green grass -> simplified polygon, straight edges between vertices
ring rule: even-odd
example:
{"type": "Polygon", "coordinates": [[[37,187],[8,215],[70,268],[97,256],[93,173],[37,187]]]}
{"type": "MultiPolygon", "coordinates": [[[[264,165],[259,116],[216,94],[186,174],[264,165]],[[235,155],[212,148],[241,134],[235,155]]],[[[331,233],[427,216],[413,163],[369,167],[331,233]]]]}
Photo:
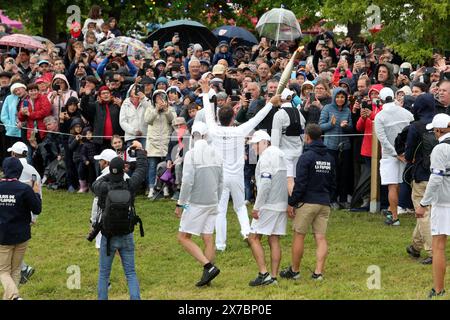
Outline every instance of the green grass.
{"type": "MultiPolygon", "coordinates": [[[[217,256],[216,263],[222,272],[213,282],[213,286],[199,289],[195,287],[202,270],[199,264],[183,250],[176,240],[179,221],[174,215],[174,201],[151,202],[142,196],[136,202],[137,211],[143,221],[146,234],[143,239],[135,231],[136,253],[136,266],[143,299],[360,299],[424,299],[432,286],[431,266],[423,266],[406,254],[405,247],[410,243],[415,220],[412,216],[401,216],[401,227],[387,227],[383,225],[383,217],[379,214],[335,212],[330,217],[328,233],[329,253],[325,274],[325,281],[318,283],[311,281],[310,275],[315,263],[315,247],[311,235],[307,236],[301,270],[301,279],[297,281],[279,280],[278,286],[250,288],[247,283],[257,275],[257,269],[249,247],[240,238],[237,217],[231,209],[228,213],[228,249],[217,256]],[[378,265],[381,270],[381,290],[369,290],[366,284],[370,274],[365,272],[370,265],[378,265]]],[[[92,195],[80,195],[45,191],[43,212],[32,232],[32,239],[26,254],[26,262],[36,268],[36,272],[28,283],[19,289],[24,299],[97,299],[98,254],[93,243],[86,242],[85,237],[89,230],[89,221],[92,199],[92,195]],[[81,290],[68,290],[66,283],[71,274],[65,272],[70,265],[78,265],[81,270],[81,290]]],[[[126,281],[119,260],[116,256],[112,270],[110,299],[128,299],[126,281]]],[[[282,238],[283,256],[281,266],[286,267],[290,262],[291,222],[288,223],[288,236],[282,238]]],[[[267,243],[264,239],[264,246],[268,256],[267,243]]],[[[450,284],[448,276],[445,284],[450,284]]]]}

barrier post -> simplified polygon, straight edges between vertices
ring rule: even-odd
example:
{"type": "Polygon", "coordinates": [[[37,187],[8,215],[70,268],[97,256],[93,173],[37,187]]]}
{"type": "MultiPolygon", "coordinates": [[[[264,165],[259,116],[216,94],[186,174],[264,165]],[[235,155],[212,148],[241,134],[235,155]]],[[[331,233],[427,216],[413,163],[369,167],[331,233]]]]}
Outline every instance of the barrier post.
{"type": "Polygon", "coordinates": [[[379,165],[380,153],[379,142],[375,130],[375,126],[373,123],[372,132],[372,147],[371,170],[371,176],[370,199],[370,212],[373,213],[379,212],[380,208],[380,186],[379,169],[379,165]]]}

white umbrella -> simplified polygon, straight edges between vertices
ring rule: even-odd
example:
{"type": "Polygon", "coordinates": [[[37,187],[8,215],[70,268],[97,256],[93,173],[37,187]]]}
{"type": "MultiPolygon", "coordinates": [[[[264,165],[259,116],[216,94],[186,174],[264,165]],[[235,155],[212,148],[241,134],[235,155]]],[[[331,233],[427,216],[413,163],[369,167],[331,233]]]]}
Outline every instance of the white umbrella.
{"type": "Polygon", "coordinates": [[[269,11],[262,15],[257,24],[256,29],[259,33],[261,37],[266,37],[273,40],[277,41],[292,41],[302,36],[301,29],[299,24],[295,15],[292,11],[282,8],[276,8],[269,11]]]}

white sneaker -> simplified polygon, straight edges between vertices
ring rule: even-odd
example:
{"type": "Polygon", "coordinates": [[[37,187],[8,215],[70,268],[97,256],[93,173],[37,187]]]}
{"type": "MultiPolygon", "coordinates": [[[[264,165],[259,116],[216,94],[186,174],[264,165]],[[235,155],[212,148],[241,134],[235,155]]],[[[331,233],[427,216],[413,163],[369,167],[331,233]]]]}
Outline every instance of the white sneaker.
{"type": "Polygon", "coordinates": [[[163,189],[163,193],[164,197],[169,197],[170,195],[169,189],[166,185],[163,189]]]}
{"type": "Polygon", "coordinates": [[[148,195],[148,198],[153,198],[155,193],[154,190],[154,188],[150,188],[148,195]]]}
{"type": "Polygon", "coordinates": [[[399,206],[397,208],[399,216],[400,215],[407,214],[408,212],[407,210],[399,206]]]}

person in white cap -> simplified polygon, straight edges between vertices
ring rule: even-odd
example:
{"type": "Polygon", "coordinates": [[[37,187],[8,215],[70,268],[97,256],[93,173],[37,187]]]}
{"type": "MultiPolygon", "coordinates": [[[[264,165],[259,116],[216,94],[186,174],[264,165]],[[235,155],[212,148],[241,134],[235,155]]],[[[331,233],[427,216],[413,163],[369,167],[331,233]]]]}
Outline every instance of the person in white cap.
{"type": "Polygon", "coordinates": [[[395,147],[395,139],[400,132],[414,120],[413,114],[399,105],[394,100],[394,92],[389,88],[383,88],[380,92],[380,98],[384,104],[382,109],[375,117],[375,131],[380,142],[382,150],[382,158],[380,162],[381,185],[388,185],[389,210],[385,224],[392,226],[399,226],[400,222],[398,216],[399,184],[403,182],[403,172],[406,165],[404,155],[397,155],[395,147]]]}
{"type": "MultiPolygon", "coordinates": [[[[109,169],[109,165],[112,159],[118,156],[114,150],[110,149],[105,149],[98,155],[94,156],[95,160],[99,161],[99,165],[100,167],[101,173],[99,177],[97,177],[96,181],[110,173],[109,169]]],[[[91,218],[90,220],[92,224],[99,220],[98,201],[98,197],[94,197],[91,212],[91,218]]],[[[96,238],[95,248],[100,249],[102,235],[100,231],[96,238]]],[[[130,177],[126,174],[124,174],[124,181],[130,177]]]]}
{"type": "Polygon", "coordinates": [[[15,82],[10,88],[11,95],[7,96],[3,103],[0,117],[2,122],[5,127],[6,131],[5,135],[7,140],[6,141],[7,147],[12,145],[16,142],[21,140],[21,124],[17,121],[17,117],[18,107],[21,99],[25,97],[27,93],[25,85],[21,83],[15,82]]]}
{"type": "Polygon", "coordinates": [[[258,266],[259,272],[258,276],[248,284],[252,286],[268,285],[277,283],[276,278],[278,273],[281,257],[281,248],[279,239],[281,235],[286,235],[287,219],[286,211],[288,203],[288,192],[286,180],[287,174],[287,167],[283,152],[277,146],[270,146],[271,139],[267,132],[259,130],[254,133],[250,143],[255,153],[260,156],[256,168],[255,173],[256,183],[258,191],[254,207],[252,213],[253,218],[249,238],[249,242],[251,246],[252,252],[258,266]],[[271,273],[268,272],[265,261],[265,256],[261,241],[263,235],[267,235],[271,254],[271,273]]]}
{"type": "MultiPolygon", "coordinates": [[[[19,159],[23,167],[23,169],[19,181],[29,185],[40,194],[42,200],[42,187],[41,178],[38,172],[34,167],[27,163],[27,156],[28,148],[25,143],[21,142],[16,142],[13,146],[7,149],[8,152],[11,152],[11,156],[19,159]]],[[[35,269],[31,266],[27,265],[23,260],[21,268],[21,278],[20,283],[25,284],[34,273],[35,269]]],[[[32,224],[36,223],[37,215],[32,215],[32,224]]]]}
{"type": "Polygon", "coordinates": [[[276,112],[273,118],[271,134],[272,140],[272,145],[278,147],[285,155],[287,167],[288,193],[291,194],[294,187],[295,170],[296,168],[297,162],[303,150],[303,140],[302,135],[304,131],[306,120],[298,109],[291,104],[294,92],[285,87],[281,95],[282,104],[280,110],[276,112]]]}
{"type": "Polygon", "coordinates": [[[281,103],[279,95],[272,97],[269,103],[251,119],[238,127],[232,127],[234,116],[234,112],[231,106],[222,107],[218,113],[218,118],[221,125],[220,127],[214,119],[214,114],[213,105],[210,101],[210,96],[216,93],[210,87],[207,81],[201,80],[200,83],[202,88],[206,122],[213,146],[217,152],[221,155],[224,161],[223,169],[224,171],[224,185],[219,204],[219,213],[216,222],[216,250],[225,251],[226,245],[227,223],[226,216],[230,194],[233,200],[234,209],[237,214],[241,229],[241,234],[246,240],[250,231],[249,219],[247,209],[245,205],[244,181],[245,145],[245,139],[250,133],[266,116],[271,110],[273,106],[279,106],[281,103]]]}
{"type": "Polygon", "coordinates": [[[430,159],[431,164],[430,166],[431,174],[423,197],[418,207],[416,207],[416,217],[421,219],[424,215],[427,207],[431,205],[431,215],[430,222],[431,226],[433,259],[432,262],[434,287],[429,294],[429,298],[443,296],[445,292],[444,287],[444,281],[446,269],[446,263],[445,252],[447,237],[450,233],[450,116],[445,114],[438,114],[434,116],[432,123],[426,126],[427,131],[433,129],[439,144],[434,147],[430,159]]]}
{"type": "Polygon", "coordinates": [[[207,128],[203,122],[196,122],[192,128],[192,138],[195,146],[186,153],[184,161],[182,182],[179,199],[177,203],[175,212],[177,217],[181,218],[178,236],[178,240],[185,250],[197,260],[203,267],[203,273],[202,277],[196,286],[200,287],[208,284],[221,272],[214,264],[215,252],[213,236],[218,209],[219,200],[223,187],[223,171],[222,167],[223,161],[220,155],[206,142],[207,128]],[[205,246],[204,251],[191,239],[192,235],[201,236],[205,246]]]}

